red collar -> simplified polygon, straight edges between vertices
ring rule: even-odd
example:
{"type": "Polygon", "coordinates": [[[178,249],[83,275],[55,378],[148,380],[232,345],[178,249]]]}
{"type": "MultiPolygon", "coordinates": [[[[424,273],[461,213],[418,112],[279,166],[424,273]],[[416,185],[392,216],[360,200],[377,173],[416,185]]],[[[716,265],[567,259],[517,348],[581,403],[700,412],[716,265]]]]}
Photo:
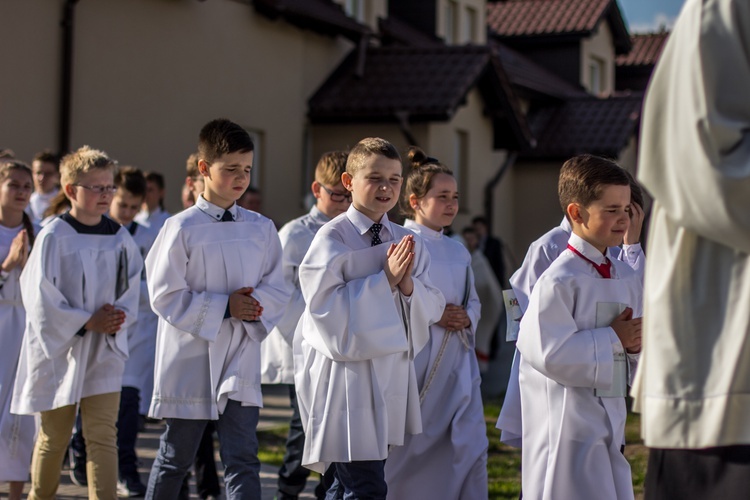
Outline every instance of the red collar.
{"type": "Polygon", "coordinates": [[[581,258],[590,263],[603,278],[607,279],[611,279],[611,270],[612,264],[609,259],[605,256],[605,263],[601,264],[597,264],[585,256],[579,251],[568,243],[567,248],[573,252],[581,258]]]}

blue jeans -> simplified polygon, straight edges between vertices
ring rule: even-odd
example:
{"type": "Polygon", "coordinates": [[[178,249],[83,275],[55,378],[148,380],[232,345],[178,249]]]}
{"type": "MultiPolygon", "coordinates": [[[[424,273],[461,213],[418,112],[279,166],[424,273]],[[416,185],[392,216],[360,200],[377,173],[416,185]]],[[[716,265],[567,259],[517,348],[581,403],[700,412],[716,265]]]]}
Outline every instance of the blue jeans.
{"type": "MultiPolygon", "coordinates": [[[[220,445],[220,456],[224,465],[226,493],[227,499],[261,499],[261,489],[259,476],[260,463],[257,457],[258,443],[256,433],[259,411],[259,407],[241,406],[240,402],[229,400],[224,411],[215,422],[220,445]]],[[[194,420],[166,418],[166,431],[161,436],[159,450],[150,474],[146,499],[171,500],[178,498],[182,483],[194,459],[208,420],[194,420]]]]}
{"type": "Polygon", "coordinates": [[[326,495],[326,500],[386,500],[387,488],[384,473],[385,460],[376,461],[358,461],[347,463],[335,463],[331,466],[335,468],[334,481],[326,495]]]}

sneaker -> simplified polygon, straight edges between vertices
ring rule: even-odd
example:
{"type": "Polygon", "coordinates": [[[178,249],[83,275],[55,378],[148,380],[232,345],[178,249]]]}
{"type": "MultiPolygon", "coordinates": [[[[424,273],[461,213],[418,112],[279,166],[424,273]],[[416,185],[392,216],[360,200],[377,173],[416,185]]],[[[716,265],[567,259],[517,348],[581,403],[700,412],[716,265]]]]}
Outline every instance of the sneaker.
{"type": "Polygon", "coordinates": [[[130,478],[124,478],[118,481],[117,486],[117,496],[123,498],[140,497],[144,497],[148,488],[143,484],[138,476],[135,476],[130,478]]]}
{"type": "Polygon", "coordinates": [[[75,456],[72,447],[69,451],[69,462],[70,470],[69,472],[71,480],[76,486],[87,487],[87,480],[86,463],[75,456]]]}

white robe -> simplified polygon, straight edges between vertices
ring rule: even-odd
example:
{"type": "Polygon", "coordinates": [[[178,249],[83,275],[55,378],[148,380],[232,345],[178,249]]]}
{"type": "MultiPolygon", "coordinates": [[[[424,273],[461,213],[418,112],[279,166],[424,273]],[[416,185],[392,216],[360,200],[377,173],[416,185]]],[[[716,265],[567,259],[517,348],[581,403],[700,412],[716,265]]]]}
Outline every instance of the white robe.
{"type": "Polygon", "coordinates": [[[159,232],[166,221],[172,215],[160,207],[156,207],[154,211],[150,212],[142,210],[138,213],[134,219],[138,223],[150,229],[155,233],[159,232]]]}
{"type": "Polygon", "coordinates": [[[291,221],[284,225],[279,232],[279,236],[283,250],[282,267],[285,281],[292,292],[291,298],[282,318],[261,345],[261,383],[266,384],[294,384],[294,370],[292,346],[295,329],[304,310],[304,301],[299,284],[298,271],[304,257],[312,242],[315,235],[322,226],[331,220],[314,205],[309,213],[291,221]]]}
{"type": "MultiPolygon", "coordinates": [[[[153,386],[153,378],[156,337],[158,318],[151,308],[149,297],[145,271],[141,274],[140,289],[140,297],[138,309],[138,319],[129,329],[128,338],[129,357],[125,365],[122,382],[122,387],[133,387],[138,389],[140,393],[140,405],[139,412],[145,415],[149,408],[153,386]]],[[[145,258],[158,234],[148,228],[139,224],[132,236],[142,257],[145,258]]]]}
{"type": "Polygon", "coordinates": [[[418,388],[413,359],[429,341],[429,325],[439,320],[445,305],[444,297],[431,283],[428,273],[430,258],[422,240],[415,235],[414,292],[407,298],[391,288],[383,269],[389,244],[412,232],[383,218],[382,244],[372,247],[363,215],[352,208],[321,228],[317,234],[300,268],[300,283],[306,306],[294,337],[295,382],[302,421],[306,436],[302,464],[322,474],[330,463],[386,459],[389,445],[402,445],[406,434],[418,434],[422,430],[418,388]]]}
{"type": "Polygon", "coordinates": [[[154,374],[154,389],[149,415],[156,418],[209,419],[216,420],[229,399],[240,402],[245,406],[262,406],[260,379],[260,344],[279,320],[289,299],[281,268],[281,248],[277,232],[272,221],[258,214],[232,205],[235,222],[219,222],[212,216],[221,214],[201,196],[195,205],[169,218],[163,227],[146,259],[148,285],[152,308],[159,316],[154,374]],[[253,295],[264,309],[259,321],[247,322],[225,317],[229,296],[234,291],[244,287],[254,287],[253,295]]]}
{"type": "MultiPolygon", "coordinates": [[[[541,275],[566,248],[572,229],[566,217],[560,225],[552,229],[530,245],[522,265],[509,280],[522,312],[527,309],[530,296],[534,286],[541,275]]],[[[520,448],[522,444],[521,403],[518,376],[520,353],[516,350],[512,364],[506,393],[496,427],[502,430],[500,442],[520,448]]],[[[645,266],[645,258],[640,243],[625,245],[621,248],[613,247],[609,249],[610,259],[616,259],[627,263],[638,275],[642,283],[645,266]]]]}
{"type": "MultiPolygon", "coordinates": [[[[28,481],[31,456],[35,440],[36,426],[34,416],[14,415],[10,411],[13,387],[22,343],[25,323],[25,313],[22,302],[19,281],[21,267],[16,267],[10,272],[8,277],[0,289],[0,343],[3,347],[0,351],[0,481],[28,481]]],[[[7,228],[0,225],[0,262],[4,261],[8,254],[13,238],[25,227],[7,228]]]]}
{"type": "Polygon", "coordinates": [[[700,448],[750,444],[750,99],[746,96],[750,85],[750,2],[734,0],[687,1],[658,62],[645,100],[639,164],[639,179],[655,198],[650,231],[642,361],[633,391],[635,410],[642,412],[642,430],[646,445],[660,448],[700,448]]]}
{"type": "Polygon", "coordinates": [[[408,219],[404,225],[421,236],[430,255],[430,277],[433,283],[443,294],[447,303],[462,306],[467,289],[467,275],[469,288],[466,310],[472,325],[467,330],[470,348],[466,349],[459,337],[436,324],[430,325],[430,339],[414,361],[420,392],[434,366],[444,338],[449,335],[445,350],[421,405],[422,417],[422,434],[405,436],[404,445],[392,449],[386,462],[385,471],[389,498],[398,499],[418,498],[433,499],[487,499],[487,440],[480,386],[481,381],[474,346],[474,333],[480,317],[481,308],[474,284],[470,255],[463,244],[408,219]]]}
{"type": "MultiPolygon", "coordinates": [[[[612,327],[596,325],[598,308],[609,302],[633,308],[633,317],[641,317],[642,286],[638,276],[628,265],[616,260],[612,261],[612,279],[603,279],[591,264],[567,249],[550,266],[539,279],[532,292],[527,310],[522,319],[517,347],[521,354],[519,372],[521,394],[523,443],[522,464],[522,488],[525,499],[633,499],[633,492],[630,466],[621,452],[627,411],[624,397],[597,397],[593,390],[609,390],[613,383],[614,352],[625,352],[612,327]]],[[[574,233],[568,241],[579,251],[594,262],[601,262],[604,256],[574,233]]],[[[633,373],[638,355],[627,355],[633,373]]]]}
{"type": "Polygon", "coordinates": [[[79,234],[69,223],[58,217],[41,230],[21,276],[22,296],[27,315],[24,338],[14,390],[12,413],[30,414],[76,404],[84,397],[120,391],[125,360],[128,356],[127,333],[137,316],[142,260],[139,250],[125,228],[120,227],[115,235],[79,234]],[[87,330],[82,336],[76,334],[96,311],[108,303],[125,312],[127,318],[115,336],[87,330]],[[122,272],[120,296],[116,297],[119,272],[122,272]],[[120,265],[124,258],[128,265],[120,265]]]}
{"type": "Polygon", "coordinates": [[[41,221],[44,217],[44,213],[49,206],[51,201],[58,193],[60,189],[55,189],[49,193],[45,193],[33,192],[30,198],[28,207],[26,211],[30,214],[34,221],[41,221]]]}

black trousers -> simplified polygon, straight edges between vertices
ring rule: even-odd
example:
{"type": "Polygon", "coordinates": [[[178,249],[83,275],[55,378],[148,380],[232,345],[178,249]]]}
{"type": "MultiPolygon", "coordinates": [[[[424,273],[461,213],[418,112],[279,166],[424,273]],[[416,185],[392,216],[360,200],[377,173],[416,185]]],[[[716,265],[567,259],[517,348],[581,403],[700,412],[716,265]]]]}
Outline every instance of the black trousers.
{"type": "Polygon", "coordinates": [[[739,445],[696,450],[670,449],[651,449],[645,485],[645,500],[733,499],[738,498],[750,498],[750,445],[739,445]]]}

